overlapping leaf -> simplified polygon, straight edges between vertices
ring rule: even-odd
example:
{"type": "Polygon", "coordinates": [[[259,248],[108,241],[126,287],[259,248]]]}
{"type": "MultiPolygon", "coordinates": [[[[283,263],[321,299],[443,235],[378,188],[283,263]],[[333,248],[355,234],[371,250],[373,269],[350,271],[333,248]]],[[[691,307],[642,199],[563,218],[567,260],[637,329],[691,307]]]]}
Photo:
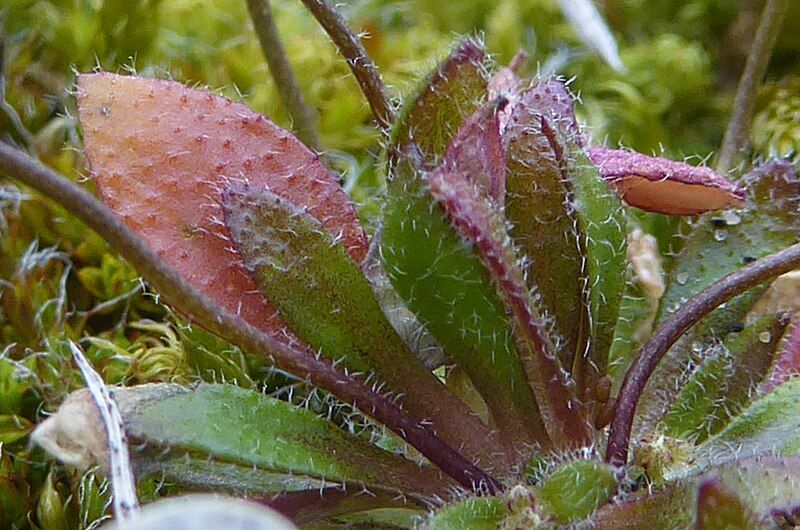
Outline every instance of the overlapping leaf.
{"type": "Polygon", "coordinates": [[[229,181],[246,181],[271,187],[272,192],[303,206],[330,231],[341,235],[342,243],[356,262],[366,255],[366,240],[352,204],[315,155],[290,134],[243,105],[170,81],[100,73],[79,76],[77,98],[87,156],[101,197],[164,261],[177,270],[204,294],[257,327],[286,339],[286,327],[259,293],[253,279],[240,267],[235,253],[229,250],[228,236],[220,221],[219,194],[229,181]]]}
{"type": "MultiPolygon", "coordinates": [[[[796,179],[792,166],[786,162],[774,161],[754,170],[744,180],[748,194],[746,207],[741,210],[730,210],[722,214],[706,214],[697,221],[681,252],[673,261],[667,280],[667,289],[661,301],[657,322],[662,322],[691,296],[719,279],[753,261],[797,242],[800,237],[800,205],[796,179]]],[[[639,405],[636,430],[641,430],[657,421],[670,405],[676,386],[686,379],[685,368],[697,355],[705,350],[710,338],[720,338],[735,330],[741,330],[744,316],[764,290],[763,285],[735,298],[709,315],[672,348],[660,364],[639,405]]]]}
{"type": "Polygon", "coordinates": [[[265,189],[252,186],[232,186],[223,195],[226,225],[247,267],[257,279],[265,295],[272,300],[293,331],[323,355],[341,364],[348,370],[369,375],[379,384],[387,384],[390,391],[401,395],[404,408],[417,417],[429,420],[442,438],[465,451],[472,458],[490,462],[492,433],[438,379],[413,357],[383,314],[367,279],[336,238],[304,210],[265,189]]]}
{"type": "Polygon", "coordinates": [[[670,530],[694,528],[711,529],[725,515],[729,522],[748,522],[752,525],[741,528],[773,528],[772,521],[784,515],[789,516],[800,506],[796,494],[800,481],[800,461],[796,458],[764,458],[746,458],[706,470],[703,474],[689,477],[668,484],[658,491],[602,508],[588,521],[586,528],[599,530],[648,528],[654,530],[670,530]],[[720,504],[712,518],[707,512],[712,492],[720,504]],[[709,491],[709,484],[714,484],[715,491],[709,491]]]}
{"type": "Polygon", "coordinates": [[[757,387],[767,375],[776,360],[775,351],[789,320],[784,316],[766,316],[740,333],[731,335],[722,345],[706,353],[706,358],[683,388],[664,418],[664,431],[667,435],[699,442],[723,428],[725,424],[748,404],[757,387]]]}
{"type": "Polygon", "coordinates": [[[395,154],[397,159],[387,191],[383,223],[382,259],[393,285],[409,306],[443,346],[447,354],[463,368],[486,401],[501,432],[512,440],[547,443],[537,408],[515,349],[504,307],[479,256],[459,235],[427,188],[422,163],[434,163],[445,151],[456,128],[475,111],[486,90],[486,80],[483,76],[482,53],[476,55],[473,44],[467,43],[455,51],[440,67],[417,98],[408,103],[394,134],[394,150],[409,144],[409,149],[395,154]],[[450,110],[447,114],[437,115],[431,111],[439,105],[450,110]],[[411,141],[422,147],[415,154],[411,141]]]}

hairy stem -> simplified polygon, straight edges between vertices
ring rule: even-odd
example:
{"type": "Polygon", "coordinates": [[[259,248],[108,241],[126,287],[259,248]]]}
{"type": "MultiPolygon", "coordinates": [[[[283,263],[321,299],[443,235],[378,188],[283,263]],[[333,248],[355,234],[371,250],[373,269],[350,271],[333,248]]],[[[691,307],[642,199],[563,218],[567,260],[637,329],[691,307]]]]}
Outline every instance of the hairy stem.
{"type": "Polygon", "coordinates": [[[177,308],[191,316],[209,330],[246,351],[265,355],[279,367],[302,378],[355,406],[396,433],[457,482],[467,488],[494,493],[501,489],[499,483],[444,442],[417,420],[406,413],[399,404],[373,390],[370,386],[338,369],[322,356],[307,355],[251,326],[241,318],[221,308],[204,296],[161,260],[111,211],[96,198],[64,176],[48,168],[20,151],[0,141],[0,172],[33,188],[59,204],[98,233],[102,237],[166,298],[177,308]]]}
{"type": "Polygon", "coordinates": [[[741,150],[744,146],[749,132],[754,109],[757,90],[764,76],[775,44],[789,5],[789,0],[767,0],[766,4],[762,13],[759,25],[747,59],[746,65],[738,86],[733,112],[726,131],[717,162],[717,171],[724,173],[733,168],[741,150]]]}
{"type": "Polygon", "coordinates": [[[723,278],[692,297],[659,328],[641,349],[636,359],[625,377],[620,390],[610,432],[605,461],[617,465],[623,465],[627,460],[631,429],[636,408],[641,395],[649,379],[660,361],[674,343],[692,326],[721,304],[764,281],[788,272],[800,266],[800,242],[778,252],[765,257],[723,278]]]}
{"type": "Polygon", "coordinates": [[[305,101],[281,40],[272,11],[269,0],[247,0],[248,9],[263,53],[267,62],[272,77],[277,87],[281,98],[293,122],[292,127],[296,135],[306,146],[315,151],[319,149],[319,142],[316,124],[316,113],[305,101]]]}
{"type": "Polygon", "coordinates": [[[374,64],[361,44],[359,39],[351,30],[344,19],[327,0],[301,0],[307,9],[312,13],[345,58],[370,106],[373,116],[383,131],[387,131],[394,118],[394,110],[387,97],[383,83],[374,64]]]}

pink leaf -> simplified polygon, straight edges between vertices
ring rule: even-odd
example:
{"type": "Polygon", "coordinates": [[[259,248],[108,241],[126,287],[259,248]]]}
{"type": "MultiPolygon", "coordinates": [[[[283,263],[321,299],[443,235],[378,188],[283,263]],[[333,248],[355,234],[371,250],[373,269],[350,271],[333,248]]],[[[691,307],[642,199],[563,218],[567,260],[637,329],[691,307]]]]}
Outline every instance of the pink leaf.
{"type": "Polygon", "coordinates": [[[499,116],[493,104],[487,104],[465,120],[454,136],[442,160],[442,169],[449,171],[461,171],[468,175],[484,194],[493,198],[498,204],[502,204],[505,193],[505,174],[506,170],[505,155],[500,132],[499,116]]]}
{"type": "Polygon", "coordinates": [[[77,96],[86,152],[101,198],[163,259],[202,292],[228,310],[239,314],[249,323],[285,339],[291,336],[271,305],[259,294],[256,282],[242,266],[221,220],[220,192],[232,181],[246,181],[266,188],[289,201],[308,208],[308,212],[338,237],[353,259],[361,263],[368,246],[351,202],[314,154],[295,137],[242,104],[171,81],[100,73],[79,75],[77,96]]]}
{"type": "Polygon", "coordinates": [[[719,174],[706,167],[696,167],[685,163],[652,157],[635,152],[597,147],[589,150],[589,158],[598,168],[602,176],[615,188],[617,192],[628,204],[648,211],[676,215],[694,215],[712,210],[744,206],[745,190],[732,183],[719,174]]]}

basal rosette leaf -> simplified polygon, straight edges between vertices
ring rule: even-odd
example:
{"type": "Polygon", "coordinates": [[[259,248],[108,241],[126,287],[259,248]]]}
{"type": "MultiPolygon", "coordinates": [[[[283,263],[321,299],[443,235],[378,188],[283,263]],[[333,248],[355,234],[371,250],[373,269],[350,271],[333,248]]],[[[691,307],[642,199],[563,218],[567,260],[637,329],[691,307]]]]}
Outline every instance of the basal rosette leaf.
{"type": "Polygon", "coordinates": [[[466,373],[484,398],[503,436],[530,443],[536,441],[547,444],[541,419],[514,344],[514,340],[505,308],[478,253],[464,241],[427,188],[425,173],[408,157],[400,159],[396,167],[396,179],[409,179],[408,186],[400,193],[388,192],[383,228],[382,259],[393,285],[411,309],[443,346],[446,352],[466,373]]]}
{"type": "Polygon", "coordinates": [[[610,149],[603,147],[596,147],[589,150],[588,156],[598,168],[601,174],[627,203],[647,211],[675,215],[694,215],[709,211],[744,206],[745,191],[707,167],[692,166],[688,164],[619,149],[610,149]]]}
{"type": "Polygon", "coordinates": [[[561,170],[560,160],[542,130],[542,119],[565,124],[573,120],[571,97],[559,81],[543,82],[521,94],[519,101],[512,111],[503,139],[507,155],[507,173],[505,191],[505,213],[511,225],[511,237],[529,261],[527,268],[528,285],[536,290],[542,311],[553,320],[553,333],[559,360],[566,369],[571,367],[577,351],[583,351],[588,340],[588,313],[581,280],[584,276],[582,251],[575,213],[569,206],[569,186],[561,170]]]}
{"type": "Polygon", "coordinates": [[[763,382],[759,390],[763,394],[769,393],[783,383],[795,377],[800,374],[800,312],[795,312],[777,349],[775,362],[770,372],[763,382]]]}
{"type": "Polygon", "coordinates": [[[766,316],[740,333],[729,335],[723,343],[706,351],[702,363],[680,391],[672,406],[664,417],[663,431],[666,435],[699,443],[720,430],[750,402],[758,385],[764,380],[776,360],[776,349],[789,321],[787,316],[766,316]]]}
{"type": "MultiPolygon", "coordinates": [[[[683,249],[674,259],[667,274],[667,288],[661,301],[656,323],[661,323],[690,297],[725,276],[753,261],[797,242],[800,237],[800,205],[796,178],[793,167],[785,162],[773,161],[754,170],[745,177],[744,182],[748,194],[745,208],[719,214],[709,213],[699,217],[687,238],[683,249]]],[[[726,336],[730,332],[742,329],[744,316],[765,290],[766,286],[759,286],[735,298],[713,312],[685,335],[664,358],[651,379],[639,404],[634,432],[643,432],[656,422],[669,407],[676,395],[673,389],[681,387],[690,374],[685,371],[690,362],[697,362],[697,356],[706,349],[709,340],[726,336]]]]}
{"type": "Polygon", "coordinates": [[[800,379],[795,378],[782,384],[766,395],[756,397],[750,405],[733,418],[722,430],[699,446],[697,450],[697,465],[701,467],[715,462],[768,454],[776,454],[790,456],[800,454],[800,379]]]}
{"type": "Polygon", "coordinates": [[[274,193],[305,206],[330,231],[341,235],[342,244],[358,263],[366,256],[367,242],[352,205],[336,181],[313,153],[286,131],[241,104],[170,81],[104,73],[79,75],[77,97],[86,153],[100,196],[156,253],[201,292],[230,311],[241,315],[248,322],[287,340],[287,329],[268,302],[259,294],[254,280],[242,269],[234,253],[229,250],[228,234],[221,222],[220,193],[230,181],[247,181],[259,185],[268,185],[274,193]]]}
{"type": "Polygon", "coordinates": [[[617,481],[614,475],[614,470],[611,466],[592,460],[578,460],[561,466],[545,479],[542,485],[535,490],[534,497],[540,508],[543,518],[552,519],[561,524],[570,523],[583,519],[592,514],[598,507],[607,502],[613,497],[617,489],[617,481]]]}
{"type": "MultiPolygon", "coordinates": [[[[427,496],[442,494],[449,484],[435,469],[417,464],[372,445],[308,410],[254,391],[231,385],[201,384],[191,389],[172,384],[151,384],[115,389],[115,399],[119,405],[125,430],[132,445],[139,449],[132,455],[139,474],[160,473],[186,487],[204,489],[222,488],[241,494],[266,496],[287,491],[318,490],[321,486],[349,485],[424,500],[427,496]]],[[[103,463],[108,450],[103,441],[101,424],[95,407],[84,390],[70,395],[57,412],[38,427],[33,439],[62,460],[75,454],[74,463],[103,463]]]]}
{"type": "Polygon", "coordinates": [[[496,497],[474,497],[451,504],[435,513],[424,525],[425,530],[460,530],[464,529],[477,530],[496,530],[502,523],[507,513],[507,509],[501,499],[496,497]]]}
{"type": "MultiPolygon", "coordinates": [[[[463,122],[477,110],[486,93],[484,54],[474,41],[467,41],[454,51],[428,79],[418,95],[406,104],[393,134],[394,160],[385,198],[381,252],[383,263],[392,284],[409,307],[443,347],[447,355],[464,370],[486,401],[501,432],[506,438],[527,443],[546,443],[540,417],[516,351],[505,309],[478,254],[464,241],[431,194],[425,181],[427,173],[423,165],[436,163],[444,157],[454,164],[459,157],[452,150],[445,156],[452,139],[463,122]]],[[[520,447],[508,447],[514,452],[520,447]]]]}
{"type": "Polygon", "coordinates": [[[719,480],[711,479],[701,483],[698,490],[697,509],[695,528],[699,530],[746,530],[757,527],[756,519],[750,512],[739,497],[719,482],[719,480]]]}
{"type": "Polygon", "coordinates": [[[433,162],[444,154],[454,135],[466,117],[476,110],[481,102],[486,96],[488,77],[487,57],[482,44],[474,39],[467,39],[457,46],[432,74],[422,81],[417,91],[401,109],[391,133],[389,150],[404,151],[410,143],[414,143],[421,152],[426,162],[433,162]]]}
{"type": "Polygon", "coordinates": [[[604,373],[618,315],[625,274],[626,218],[620,201],[610,190],[584,152],[584,141],[574,115],[572,98],[564,84],[556,80],[541,82],[522,94],[513,112],[504,136],[508,162],[506,185],[506,213],[512,225],[511,237],[529,259],[528,280],[540,297],[541,307],[554,319],[553,332],[559,359],[564,367],[572,372],[580,398],[591,402],[595,380],[604,373]]]}
{"type": "Polygon", "coordinates": [[[470,458],[490,463],[492,433],[464,404],[412,355],[383,314],[367,279],[333,234],[304,210],[263,188],[251,186],[233,186],[222,194],[226,226],[242,257],[245,266],[257,279],[265,296],[273,302],[291,329],[322,355],[338,362],[349,371],[362,373],[401,397],[404,408],[416,417],[430,421],[434,430],[449,443],[462,449],[470,458]]]}
{"type": "Polygon", "coordinates": [[[508,235],[504,220],[496,211],[494,202],[490,200],[472,173],[473,169],[468,166],[462,171],[444,165],[428,175],[427,181],[434,196],[464,240],[471,242],[490,276],[498,295],[505,305],[514,338],[514,343],[543,420],[544,427],[555,445],[560,448],[585,444],[589,441],[589,427],[582,404],[577,400],[570,385],[569,376],[558,363],[546,324],[535,305],[535,299],[527,288],[519,256],[508,235]]]}

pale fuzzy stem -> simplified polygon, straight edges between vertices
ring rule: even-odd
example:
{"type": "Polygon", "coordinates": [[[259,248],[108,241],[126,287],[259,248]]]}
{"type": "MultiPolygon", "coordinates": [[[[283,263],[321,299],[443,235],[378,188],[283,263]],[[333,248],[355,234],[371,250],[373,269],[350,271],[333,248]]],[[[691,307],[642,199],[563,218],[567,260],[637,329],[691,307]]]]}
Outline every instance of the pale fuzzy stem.
{"type": "Polygon", "coordinates": [[[385,88],[374,64],[357,37],[349,27],[347,23],[331,4],[325,0],[301,0],[327,33],[347,62],[369,104],[375,119],[382,130],[387,131],[394,119],[394,110],[385,91],[385,88]]]}
{"type": "Polygon", "coordinates": [[[127,440],[121,415],[111,393],[100,376],[93,368],[78,346],[73,341],[68,341],[71,352],[100,414],[107,435],[108,457],[108,467],[111,480],[114,513],[115,519],[121,522],[131,520],[139,510],[139,505],[136,493],[136,482],[132,471],[127,440]]]}
{"type": "Polygon", "coordinates": [[[767,0],[743,73],[738,86],[733,111],[720,151],[716,167],[718,172],[725,173],[731,170],[736,164],[740,151],[744,148],[751,124],[758,88],[766,72],[773,48],[777,40],[790,0],[767,0]]]}
{"type": "Polygon", "coordinates": [[[248,9],[263,53],[267,62],[272,77],[277,87],[280,96],[293,122],[292,127],[295,134],[306,146],[315,151],[319,150],[319,142],[316,124],[316,113],[305,101],[281,40],[272,11],[269,0],[247,0],[248,9]]]}

